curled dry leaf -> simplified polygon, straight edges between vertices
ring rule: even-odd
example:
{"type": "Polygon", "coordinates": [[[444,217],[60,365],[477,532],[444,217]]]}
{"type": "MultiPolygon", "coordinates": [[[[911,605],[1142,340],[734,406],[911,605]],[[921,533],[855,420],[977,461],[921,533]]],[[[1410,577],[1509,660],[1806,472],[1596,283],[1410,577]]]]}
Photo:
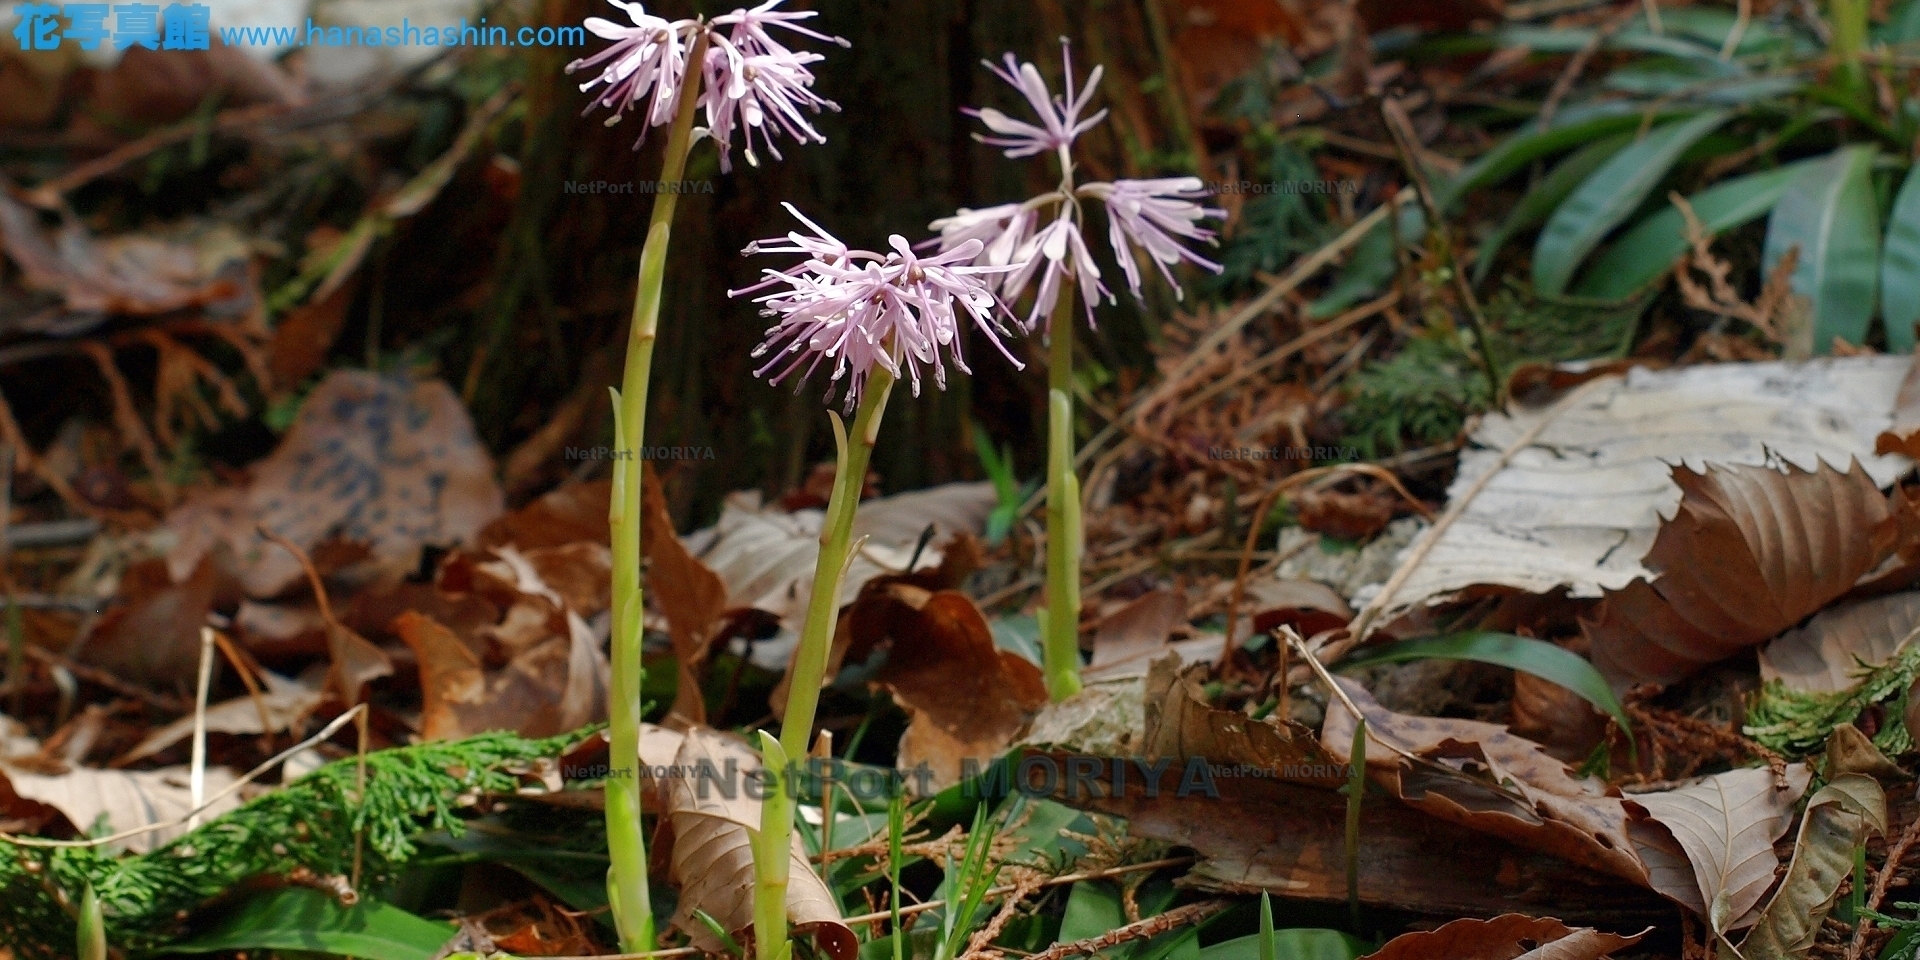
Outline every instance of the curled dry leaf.
{"type": "Polygon", "coordinates": [[[1352,620],[1353,612],[1341,595],[1327,585],[1315,580],[1256,577],[1246,587],[1246,609],[1253,612],[1252,630],[1256,633],[1267,633],[1282,626],[1291,626],[1301,637],[1313,637],[1325,631],[1346,626],[1352,620]]]}
{"type": "Polygon", "coordinates": [[[1128,662],[1157,656],[1167,647],[1173,630],[1186,622],[1186,601],[1183,591],[1167,588],[1159,588],[1144,594],[1104,617],[1095,627],[1090,668],[1097,670],[1128,662]]]}
{"type": "MultiPolygon", "coordinates": [[[[38,804],[59,812],[83,835],[104,820],[109,834],[179,820],[194,809],[187,767],[171,767],[149,771],[131,771],[75,768],[58,775],[42,775],[11,768],[0,768],[0,817],[15,819],[42,819],[45,813],[34,809],[38,804]]],[[[182,825],[139,834],[114,845],[137,853],[146,853],[186,833],[182,825]]],[[[205,769],[204,795],[211,796],[234,782],[234,773],[222,766],[205,769]]],[[[227,796],[208,808],[204,816],[210,819],[240,806],[239,796],[227,796]]]]}
{"type": "Polygon", "coordinates": [[[1739,954],[1745,960],[1797,960],[1806,956],[1832,907],[1841,881],[1853,869],[1855,852],[1870,829],[1886,835],[1887,815],[1884,790],[1872,778],[1855,772],[1838,775],[1808,801],[1789,866],[1773,896],[1741,944],[1739,954]]]}
{"type": "Polygon", "coordinates": [[[721,578],[687,550],[674,531],[660,482],[649,463],[642,463],[644,516],[641,526],[647,560],[646,593],[666,616],[679,676],[673,713],[694,723],[705,723],[706,715],[704,699],[693,667],[706,658],[706,645],[727,606],[728,590],[721,578]]]}
{"type": "Polygon", "coordinates": [[[1780,680],[1788,689],[1800,692],[1839,692],[1855,687],[1861,672],[1886,664],[1920,630],[1920,592],[1905,592],[1840,605],[1816,614],[1805,626],[1785,633],[1765,646],[1758,655],[1762,681],[1780,680]]]}
{"type": "Polygon", "coordinates": [[[1384,492],[1370,488],[1359,492],[1347,492],[1332,490],[1303,492],[1296,502],[1300,525],[1305,529],[1349,541],[1363,541],[1377,534],[1392,520],[1400,501],[1391,491],[1384,492]]]}
{"type": "Polygon", "coordinates": [[[1788,767],[1783,785],[1769,768],[1750,768],[1727,771],[1672,790],[1634,795],[1627,801],[1634,817],[1629,827],[1634,846],[1646,864],[1652,887],[1704,917],[1717,936],[1753,924],[1755,908],[1772,882],[1779,863],[1772,847],[1792,822],[1795,807],[1812,775],[1805,763],[1788,767]]]}
{"type": "Polygon", "coordinates": [[[1220,765],[1254,765],[1270,771],[1276,778],[1333,788],[1346,783],[1346,763],[1323,748],[1311,729],[1295,722],[1271,717],[1256,721],[1240,711],[1213,707],[1200,684],[1211,668],[1204,663],[1182,668],[1177,658],[1170,656],[1151,665],[1146,684],[1145,756],[1182,760],[1199,757],[1220,765]]]}
{"type": "Polygon", "coordinates": [[[1513,675],[1514,690],[1511,699],[1510,729],[1515,733],[1539,743],[1551,755],[1567,763],[1580,763],[1607,736],[1609,717],[1594,708],[1591,702],[1563,686],[1524,671],[1515,671],[1513,675]]]}
{"type": "Polygon", "coordinates": [[[257,535],[263,524],[308,552],[329,539],[366,543],[375,562],[391,570],[412,570],[422,547],[469,541],[502,510],[502,494],[493,477],[493,466],[457,396],[443,382],[389,378],[365,371],[341,370],[330,374],[305,400],[295,424],[272,455],[256,467],[252,484],[197,497],[172,513],[166,523],[179,539],[168,557],[170,572],[179,581],[207,554],[223,549],[247,593],[258,598],[278,594],[301,576],[295,558],[257,535]]]}
{"type": "Polygon", "coordinates": [[[427,740],[459,739],[494,730],[510,730],[529,737],[550,736],[580,727],[606,714],[607,666],[583,621],[568,612],[569,635],[551,638],[515,656],[505,667],[491,673],[484,669],[481,654],[446,627],[419,612],[407,611],[394,620],[393,628],[415,653],[419,666],[423,696],[422,735],[427,740]]]}
{"type": "MultiPolygon", "coordinates": [[[[690,936],[693,946],[710,953],[721,953],[724,947],[708,927],[694,918],[694,910],[704,911],[739,943],[751,942],[753,875],[753,852],[749,836],[760,829],[762,804],[755,794],[762,788],[755,775],[762,771],[759,756],[746,745],[706,728],[688,730],[672,765],[680,771],[696,770],[709,775],[676,776],[666,781],[667,819],[671,829],[671,877],[681,890],[673,925],[690,936]]],[[[859,951],[856,937],[842,921],[834,896],[814,872],[798,832],[792,834],[786,911],[796,929],[813,935],[816,945],[834,960],[853,960],[859,951]]]]}
{"type": "MultiPolygon", "coordinates": [[[[1647,883],[1647,874],[1627,835],[1627,810],[1619,797],[1593,778],[1582,779],[1532,741],[1513,735],[1504,726],[1472,720],[1408,716],[1382,708],[1360,684],[1343,678],[1335,678],[1367,718],[1368,732],[1366,759],[1369,778],[1407,804],[1432,815],[1635,882],[1647,883]]],[[[1329,754],[1345,763],[1353,740],[1354,717],[1340,704],[1328,708],[1320,739],[1329,754]]]]}
{"type": "Polygon", "coordinates": [[[1641,683],[1666,684],[1777,635],[1841,596],[1894,550],[1891,510],[1876,484],[1856,462],[1844,474],[1823,464],[1815,469],[1709,465],[1704,473],[1677,466],[1672,474],[1683,495],[1674,517],[1664,523],[1644,561],[1659,579],[1640,578],[1607,595],[1595,620],[1585,624],[1595,666],[1620,690],[1641,683]]]}
{"type": "Polygon", "coordinates": [[[931,769],[933,790],[959,782],[963,760],[986,763],[1000,756],[1048,699],[1039,669],[1017,654],[997,649],[985,618],[971,599],[956,591],[932,591],[896,581],[871,592],[846,617],[849,633],[890,645],[886,662],[875,679],[911,717],[901,741],[898,757],[900,769],[916,769],[923,762],[931,769]]]}
{"type": "Polygon", "coordinates": [[[1570,927],[1556,919],[1511,913],[1484,920],[1469,918],[1449,922],[1436,929],[1402,934],[1362,960],[1577,960],[1601,960],[1638,942],[1646,933],[1622,936],[1584,927],[1570,927]]]}

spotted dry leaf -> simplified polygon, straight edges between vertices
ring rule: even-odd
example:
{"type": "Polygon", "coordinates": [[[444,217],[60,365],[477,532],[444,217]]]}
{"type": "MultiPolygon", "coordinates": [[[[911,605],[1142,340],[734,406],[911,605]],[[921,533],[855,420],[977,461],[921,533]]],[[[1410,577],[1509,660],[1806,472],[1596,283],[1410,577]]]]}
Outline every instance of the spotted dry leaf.
{"type": "Polygon", "coordinates": [[[1513,912],[1486,920],[1467,918],[1449,922],[1434,930],[1412,932],[1397,937],[1363,960],[1519,960],[1602,960],[1638,942],[1646,932],[1624,937],[1586,927],[1570,927],[1555,918],[1534,918],[1513,912]]]}
{"type": "Polygon", "coordinates": [[[1717,935],[1750,925],[1763,895],[1772,884],[1779,864],[1773,846],[1792,822],[1795,805],[1808,786],[1812,773],[1804,763],[1788,767],[1783,783],[1767,768],[1735,769],[1670,790],[1634,795],[1627,803],[1633,817],[1629,828],[1633,843],[1647,865],[1652,887],[1704,917],[1717,935]]]}

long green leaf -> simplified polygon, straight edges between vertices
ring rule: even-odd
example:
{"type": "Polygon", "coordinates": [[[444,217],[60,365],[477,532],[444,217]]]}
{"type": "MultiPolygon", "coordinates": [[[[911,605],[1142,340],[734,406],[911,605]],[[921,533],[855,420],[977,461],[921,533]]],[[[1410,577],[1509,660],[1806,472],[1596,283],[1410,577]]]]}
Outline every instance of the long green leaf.
{"type": "Polygon", "coordinates": [[[324,892],[304,887],[289,887],[250,899],[243,907],[210,930],[190,940],[170,947],[169,952],[188,953],[245,950],[301,950],[377,960],[428,960],[456,933],[451,926],[422,918],[401,909],[370,900],[345,908],[324,892]]]}
{"type": "MultiPolygon", "coordinates": [[[[1636,223],[1602,253],[1575,288],[1579,295],[1603,299],[1621,299],[1632,295],[1664,275],[1689,247],[1681,214],[1670,205],[1636,223]]],[[[1708,233],[1719,234],[1767,215],[1798,171],[1819,161],[1809,160],[1724,181],[1686,198],[1708,233]]]]}
{"type": "Polygon", "coordinates": [[[1434,659],[1466,660],[1506,667],[1530,674],[1567,688],[1611,716],[1625,729],[1632,727],[1620,702],[1606,681],[1585,658],[1553,644],[1538,640],[1490,631],[1474,631],[1445,636],[1404,641],[1341,664],[1342,668],[1379,663],[1434,659]]]}
{"type": "Polygon", "coordinates": [[[1562,160],[1523,197],[1499,226],[1482,244],[1477,254],[1472,279],[1474,286],[1481,284],[1505,243],[1515,234],[1543,222],[1575,188],[1631,140],[1631,133],[1623,131],[1583,146],[1562,160]]]}
{"type": "MultiPolygon", "coordinates": [[[[1443,207],[1469,192],[1500,182],[1534,160],[1613,134],[1637,129],[1643,121],[1643,112],[1628,103],[1584,112],[1578,119],[1568,118],[1566,110],[1545,130],[1529,125],[1510,135],[1483,154],[1458,174],[1436,187],[1443,207]]],[[[1656,116],[1673,115],[1674,110],[1656,116]]]]}
{"type": "Polygon", "coordinates": [[[1858,345],[1864,342],[1874,309],[1879,268],[1879,219],[1870,174],[1875,152],[1871,145],[1841,149],[1795,175],[1772,210],[1763,255],[1763,266],[1768,276],[1788,250],[1797,247],[1800,255],[1792,280],[1793,290],[1811,302],[1815,353],[1828,353],[1836,336],[1858,345]]]}
{"type": "MultiPolygon", "coordinates": [[[[1308,317],[1314,319],[1330,317],[1373,295],[1395,277],[1398,267],[1394,223],[1383,220],[1362,237],[1355,247],[1353,254],[1324,294],[1309,306],[1308,317]]],[[[1426,220],[1418,205],[1408,205],[1398,211],[1398,241],[1409,248],[1417,245],[1425,238],[1426,220]]]]}
{"type": "MultiPolygon", "coordinates": [[[[1341,932],[1329,929],[1299,928],[1274,931],[1271,941],[1272,949],[1285,960],[1355,960],[1370,951],[1360,940],[1341,932]]],[[[1212,944],[1199,950],[1199,960],[1260,960],[1262,949],[1258,934],[1212,944]]]]}
{"type": "Polygon", "coordinates": [[[1893,352],[1911,352],[1915,344],[1914,324],[1920,320],[1920,173],[1910,168],[1892,206],[1887,227],[1880,275],[1882,311],[1889,349],[1893,352]]]}
{"type": "Polygon", "coordinates": [[[1536,244],[1533,265],[1533,281],[1537,290],[1550,296],[1563,294],[1579,265],[1604,237],[1639,206],[1689,146],[1725,122],[1732,114],[1723,110],[1712,110],[1656,128],[1639,142],[1620,151],[1590,177],[1553,213],[1536,244]]]}

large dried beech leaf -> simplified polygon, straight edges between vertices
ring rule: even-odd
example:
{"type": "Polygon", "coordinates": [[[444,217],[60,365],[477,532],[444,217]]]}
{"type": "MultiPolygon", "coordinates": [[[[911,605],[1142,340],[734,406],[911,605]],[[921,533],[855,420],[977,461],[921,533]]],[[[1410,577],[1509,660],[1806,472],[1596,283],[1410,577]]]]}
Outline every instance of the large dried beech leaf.
{"type": "MultiPolygon", "coordinates": [[[[171,767],[152,771],[133,771],[75,768],[63,774],[48,776],[11,768],[0,768],[0,814],[10,814],[14,805],[21,802],[43,804],[59,811],[80,831],[87,832],[104,819],[108,834],[179,820],[194,810],[187,767],[171,767]]],[[[186,833],[182,825],[136,835],[118,843],[119,847],[138,853],[148,852],[186,833]]],[[[233,783],[234,773],[223,767],[210,767],[205,771],[204,796],[211,796],[233,783]]],[[[208,808],[202,816],[210,819],[238,807],[241,799],[230,794],[208,808]]]]}
{"type": "Polygon", "coordinates": [[[1645,933],[1627,937],[1583,927],[1569,927],[1557,919],[1528,917],[1520,914],[1507,914],[1486,920],[1469,918],[1452,921],[1434,930],[1412,932],[1397,937],[1363,960],[1566,960],[1601,960],[1638,942],[1645,933]]]}
{"type": "Polygon", "coordinates": [[[1790,865],[1781,883],[1739,947],[1742,960],[1797,960],[1806,956],[1832,906],[1841,880],[1851,872],[1855,852],[1871,828],[1885,834],[1887,817],[1884,791],[1871,777],[1852,773],[1839,776],[1810,799],[1801,823],[1790,865]]]}
{"type": "MultiPolygon", "coordinates": [[[[710,916],[738,942],[750,942],[754,880],[750,833],[760,830],[762,803],[750,794],[749,775],[762,769],[758,755],[744,744],[705,728],[689,730],[673,762],[678,771],[712,771],[714,776],[680,775],[666,780],[668,818],[672,832],[671,877],[681,890],[673,925],[689,935],[695,947],[711,953],[720,953],[724,946],[706,925],[693,918],[697,908],[710,916]]],[[[835,960],[853,960],[858,950],[856,938],[843,922],[833,895],[815,873],[797,830],[791,837],[787,914],[797,929],[812,933],[818,946],[835,960]]]]}
{"type": "Polygon", "coordinates": [[[1782,635],[1760,650],[1759,661],[1762,680],[1780,680],[1791,690],[1806,692],[1835,692],[1850,689],[1858,682],[1860,673],[1888,662],[1920,627],[1920,592],[1907,592],[1854,602],[1821,611],[1803,627],[1782,635]]]}
{"type": "Polygon", "coordinates": [[[963,760],[987,762],[1001,755],[1048,699],[1039,669],[1015,653],[997,649],[984,616],[970,598],[956,591],[929,591],[904,583],[891,583],[850,629],[867,631],[891,644],[887,659],[875,682],[887,689],[911,717],[897,758],[901,769],[914,769],[924,762],[932,771],[935,790],[959,781],[963,760]]]}
{"type": "Polygon", "coordinates": [[[423,697],[422,736],[428,740],[460,739],[493,730],[507,730],[534,738],[576,729],[605,715],[609,669],[586,627],[576,615],[568,614],[569,635],[551,638],[523,652],[497,671],[486,671],[478,653],[451,630],[423,614],[408,610],[397,618],[392,627],[415,653],[419,666],[423,697]]]}
{"type": "Polygon", "coordinates": [[[1863,356],[1823,358],[1804,363],[1716,363],[1653,371],[1637,367],[1621,379],[1596,385],[1565,407],[1517,407],[1487,415],[1472,435],[1448,495],[1455,499],[1480,489],[1391,600],[1381,622],[1474,585],[1496,585],[1541,595],[1563,587],[1575,598],[1597,597],[1652,573],[1641,563],[1662,521],[1682,496],[1670,478],[1673,464],[1769,464],[1784,460],[1808,471],[1823,462],[1840,470],[1856,459],[1879,485],[1888,486],[1913,467],[1903,456],[1874,456],[1875,436],[1887,428],[1908,357],[1863,356]],[[1532,433],[1534,440],[1505,461],[1501,453],[1532,433]]]}
{"type": "Polygon", "coordinates": [[[1779,785],[1773,772],[1765,768],[1735,769],[1672,790],[1634,795],[1629,801],[1636,815],[1629,828],[1635,844],[1648,864],[1653,888],[1701,914],[1718,935],[1752,924],[1754,910],[1773,881],[1778,863],[1773,846],[1791,824],[1795,807],[1812,776],[1804,763],[1788,767],[1785,786],[1779,785]]]}
{"type": "Polygon", "coordinates": [[[1177,658],[1169,657],[1152,664],[1146,682],[1145,756],[1181,760],[1200,757],[1219,765],[1254,765],[1270,771],[1276,777],[1303,783],[1335,787],[1345,783],[1345,762],[1326,751],[1312,730],[1297,723],[1273,718],[1254,720],[1241,711],[1213,707],[1200,684],[1211,668],[1204,663],[1181,669],[1177,658]]]}
{"type": "Polygon", "coordinates": [[[1595,665],[1618,689],[1641,683],[1671,683],[1706,665],[1748,649],[1784,631],[1842,595],[1893,551],[1886,526],[1891,514],[1884,494],[1857,463],[1843,473],[1822,464],[1815,470],[1710,465],[1702,474],[1680,466],[1672,475],[1684,494],[1674,516],[1663,524],[1644,562],[1660,575],[1654,580],[1638,579],[1605,598],[1596,621],[1585,624],[1595,665]]]}
{"type": "Polygon", "coordinates": [[[167,523],[179,538],[167,561],[176,580],[183,578],[203,556],[219,547],[227,551],[245,591],[259,598],[277,594],[302,576],[294,557],[257,534],[262,525],[310,552],[320,543],[335,539],[365,543],[375,561],[393,570],[412,569],[423,546],[468,542],[503,509],[503,496],[493,476],[493,466],[457,396],[443,382],[391,378],[364,371],[342,370],[330,374],[304,401],[298,419],[273,454],[256,466],[252,484],[196,498],[172,513],[167,523]]]}
{"type": "MultiPolygon", "coordinates": [[[[1597,780],[1580,778],[1536,743],[1512,734],[1502,725],[1461,719],[1409,716],[1384,709],[1357,683],[1341,678],[1338,682],[1368,719],[1366,762],[1369,778],[1409,805],[1440,818],[1636,882],[1645,883],[1648,876],[1628,837],[1626,807],[1597,780]],[[1416,764],[1395,751],[1393,747],[1420,759],[1416,764]]],[[[1355,726],[1350,712],[1337,703],[1328,707],[1320,739],[1327,752],[1343,763],[1348,758],[1355,726]]]]}
{"type": "Polygon", "coordinates": [[[671,712],[696,723],[705,723],[705,701],[692,667],[705,658],[707,642],[728,604],[727,586],[715,572],[691,554],[675,534],[662,487],[650,464],[643,463],[643,519],[641,528],[647,560],[646,593],[666,616],[679,675],[676,698],[671,712]]]}

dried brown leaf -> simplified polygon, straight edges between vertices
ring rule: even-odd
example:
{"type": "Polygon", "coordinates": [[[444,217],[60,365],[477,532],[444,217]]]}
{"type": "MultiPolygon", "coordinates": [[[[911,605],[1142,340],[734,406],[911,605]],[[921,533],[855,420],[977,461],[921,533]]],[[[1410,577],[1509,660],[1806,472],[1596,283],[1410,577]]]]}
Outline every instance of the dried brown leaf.
{"type": "Polygon", "coordinates": [[[1703,474],[1678,466],[1672,474],[1683,495],[1673,518],[1662,524],[1644,563],[1659,579],[1637,579],[1605,597],[1596,620],[1585,624],[1595,666],[1620,690],[1638,683],[1666,684],[1775,636],[1842,595],[1892,552],[1888,501],[1856,461],[1844,474],[1822,463],[1816,471],[1748,466],[1709,465],[1703,474]]]}
{"type": "Polygon", "coordinates": [[[1182,760],[1199,757],[1220,765],[1253,765],[1272,771],[1273,777],[1334,788],[1345,783],[1345,762],[1324,749],[1311,729],[1292,721],[1271,717],[1256,721],[1240,711],[1212,707],[1201,684],[1211,669],[1204,663],[1182,668],[1175,656],[1153,663],[1146,681],[1145,755],[1182,760]]]}
{"type": "Polygon", "coordinates": [[[1411,932],[1397,937],[1362,960],[1573,960],[1601,960],[1638,942],[1645,934],[1621,936],[1585,927],[1570,927],[1556,919],[1511,913],[1485,920],[1466,918],[1447,923],[1434,930],[1411,932]]]}
{"type": "Polygon", "coordinates": [[[179,538],[167,561],[177,580],[216,547],[226,549],[248,594],[268,598],[289,586],[302,574],[296,559],[256,534],[262,524],[306,550],[335,537],[368,544],[375,562],[392,571],[412,569],[423,546],[469,541],[502,510],[502,495],[493,477],[493,466],[457,396],[442,382],[388,378],[367,371],[341,370],[330,374],[308,397],[295,424],[272,455],[256,467],[252,484],[193,499],[169,516],[168,525],[179,538]]]}
{"type": "Polygon", "coordinates": [[[1873,778],[1849,772],[1838,776],[1809,800],[1796,839],[1792,860],[1775,893],[1740,946],[1741,960],[1799,960],[1807,956],[1832,906],[1840,884],[1853,868],[1855,852],[1869,829],[1887,833],[1887,815],[1884,791],[1873,778]]]}
{"type": "Polygon", "coordinates": [[[1101,619],[1094,631],[1091,668],[1097,669],[1138,659],[1156,656],[1166,648],[1174,628],[1185,623],[1187,606],[1183,591],[1167,588],[1159,588],[1142,595],[1101,619]]]}
{"type": "MultiPolygon", "coordinates": [[[[712,771],[712,777],[677,776],[666,782],[668,818],[672,830],[671,876],[681,889],[673,924],[691,937],[693,946],[710,953],[720,953],[724,947],[706,925],[694,919],[694,910],[704,911],[738,942],[751,942],[754,877],[750,834],[760,830],[762,804],[753,792],[759,788],[753,775],[762,770],[758,755],[742,743],[706,728],[688,730],[673,763],[680,770],[712,771]],[[737,783],[736,789],[722,789],[730,780],[737,783]]],[[[853,960],[859,950],[855,936],[842,921],[834,896],[814,872],[798,831],[792,835],[787,898],[787,914],[798,931],[813,933],[816,944],[835,960],[853,960]]]]}
{"type": "Polygon", "coordinates": [[[487,671],[475,647],[429,617],[410,610],[397,617],[392,627],[414,651],[419,664],[423,701],[421,737],[429,740],[458,739],[493,730],[507,730],[531,737],[549,736],[577,728],[604,716],[608,681],[606,662],[577,616],[568,617],[577,626],[566,636],[551,638],[519,654],[497,671],[487,671]]]}
{"type": "Polygon", "coordinates": [[[928,591],[906,583],[891,583],[872,593],[870,605],[850,611],[846,619],[853,634],[870,636],[872,644],[890,644],[886,663],[875,679],[911,717],[897,760],[902,769],[915,769],[924,761],[932,771],[935,790],[959,781],[963,760],[987,762],[1001,755],[1048,699],[1039,669],[1017,654],[997,649],[984,616],[968,596],[954,591],[928,591]]]}
{"type": "MultiPolygon", "coordinates": [[[[1366,759],[1369,778],[1409,805],[1440,818],[1501,837],[1628,880],[1645,883],[1648,877],[1627,836],[1627,811],[1620,798],[1596,780],[1580,778],[1538,744],[1514,735],[1501,725],[1461,719],[1408,716],[1382,708],[1360,684],[1341,678],[1338,682],[1368,719],[1366,759]]],[[[1348,757],[1354,729],[1353,716],[1341,705],[1328,708],[1320,739],[1329,754],[1344,762],[1348,757]]]]}
{"type": "Polygon", "coordinates": [[[1835,692],[1851,689],[1864,671],[1886,664],[1920,627],[1920,592],[1907,592],[1839,605],[1816,614],[1805,626],[1782,635],[1763,647],[1758,657],[1762,681],[1780,680],[1791,690],[1802,692],[1835,692]]]}
{"type": "Polygon", "coordinates": [[[689,552],[675,533],[661,485],[649,462],[642,462],[644,514],[641,526],[647,560],[646,593],[667,617],[679,678],[673,713],[694,723],[705,723],[706,714],[704,699],[693,667],[706,658],[706,645],[728,604],[728,588],[719,576],[689,552]]]}
{"type": "MultiPolygon", "coordinates": [[[[60,812],[75,828],[85,834],[104,818],[109,834],[179,820],[194,809],[187,767],[171,767],[152,771],[131,771],[76,768],[60,775],[41,775],[14,768],[0,768],[0,816],[17,817],[28,812],[17,809],[21,803],[45,805],[60,812]]],[[[186,833],[184,827],[169,827],[130,837],[113,846],[138,853],[146,853],[186,833]]],[[[233,782],[235,774],[223,767],[210,767],[205,770],[204,796],[213,796],[233,782]]],[[[239,807],[240,797],[230,795],[213,804],[202,816],[210,818],[239,807]]]]}
{"type": "Polygon", "coordinates": [[[1653,888],[1699,913],[1719,935],[1748,926],[1779,865],[1772,846],[1791,825],[1795,806],[1811,780],[1811,770],[1803,763],[1788,767],[1784,784],[1767,768],[1735,769],[1672,790],[1634,795],[1628,803],[1635,816],[1629,827],[1633,841],[1648,866],[1653,888]]]}
{"type": "Polygon", "coordinates": [[[79,658],[129,680],[165,687],[190,682],[197,662],[201,628],[219,593],[218,574],[211,559],[192,566],[188,575],[175,582],[170,578],[165,563],[157,559],[133,563],[122,578],[119,592],[121,602],[108,610],[88,634],[79,658]]]}

